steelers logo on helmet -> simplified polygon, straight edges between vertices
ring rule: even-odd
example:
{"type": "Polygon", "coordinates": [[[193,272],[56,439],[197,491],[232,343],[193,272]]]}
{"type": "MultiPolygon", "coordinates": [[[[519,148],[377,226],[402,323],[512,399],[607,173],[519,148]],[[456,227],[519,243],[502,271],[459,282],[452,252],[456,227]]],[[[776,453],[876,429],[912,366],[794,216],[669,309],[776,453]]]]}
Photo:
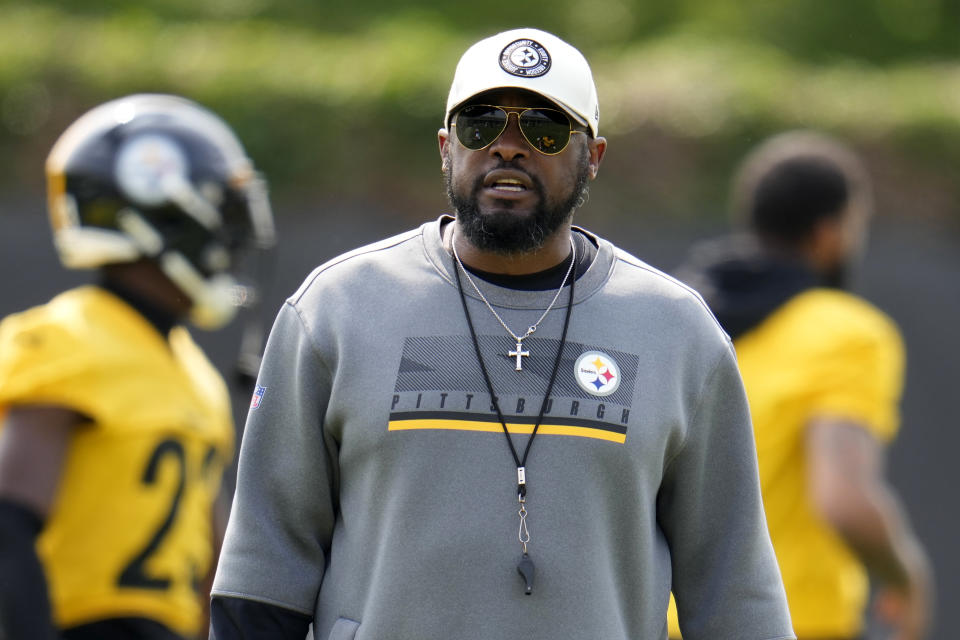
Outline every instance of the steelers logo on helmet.
{"type": "Polygon", "coordinates": [[[503,70],[514,76],[532,78],[542,76],[549,71],[551,64],[550,55],[544,47],[532,39],[519,39],[506,46],[500,54],[500,65],[503,70]]]}
{"type": "Polygon", "coordinates": [[[115,170],[117,182],[123,193],[133,201],[145,206],[158,206],[166,203],[170,198],[172,187],[187,179],[189,167],[186,155],[178,143],[168,136],[157,134],[147,134],[133,137],[125,141],[117,155],[115,170]]]}
{"type": "Polygon", "coordinates": [[[603,352],[595,351],[588,351],[577,357],[574,368],[574,375],[580,387],[588,393],[595,396],[607,396],[615,392],[619,386],[621,374],[619,366],[613,358],[603,352]]]}

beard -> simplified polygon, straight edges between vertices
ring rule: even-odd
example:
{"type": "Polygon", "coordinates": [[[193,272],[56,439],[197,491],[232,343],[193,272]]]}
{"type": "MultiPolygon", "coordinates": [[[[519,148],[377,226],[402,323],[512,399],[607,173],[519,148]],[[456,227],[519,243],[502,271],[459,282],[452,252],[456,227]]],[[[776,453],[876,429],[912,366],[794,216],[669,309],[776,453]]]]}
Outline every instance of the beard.
{"type": "MultiPolygon", "coordinates": [[[[448,199],[456,213],[459,227],[473,246],[483,251],[504,255],[513,255],[533,251],[543,247],[547,239],[571,219],[575,209],[586,200],[589,169],[589,154],[586,146],[582,146],[577,168],[577,174],[568,196],[558,203],[550,203],[542,182],[535,176],[528,174],[538,198],[537,208],[528,216],[516,215],[510,211],[515,203],[509,200],[498,200],[499,211],[482,213],[479,206],[479,193],[483,188],[484,176],[478,176],[468,194],[457,193],[453,187],[451,171],[445,172],[445,182],[448,199]]],[[[520,169],[510,162],[502,162],[497,168],[520,169]]]]}

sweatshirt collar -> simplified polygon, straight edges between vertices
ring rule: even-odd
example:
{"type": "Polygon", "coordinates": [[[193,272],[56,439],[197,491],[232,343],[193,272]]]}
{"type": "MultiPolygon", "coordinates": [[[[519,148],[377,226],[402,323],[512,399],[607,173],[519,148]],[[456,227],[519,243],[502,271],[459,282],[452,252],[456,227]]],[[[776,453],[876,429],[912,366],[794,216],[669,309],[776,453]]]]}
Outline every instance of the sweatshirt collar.
{"type": "MultiPolygon", "coordinates": [[[[611,276],[615,261],[615,249],[610,243],[580,227],[574,227],[575,231],[582,234],[597,247],[596,254],[592,262],[585,272],[579,274],[575,290],[575,304],[581,302],[595,293],[611,276]]],[[[537,290],[531,291],[509,288],[497,285],[482,279],[475,279],[490,303],[503,307],[521,309],[543,309],[549,304],[555,292],[554,290],[537,290]]],[[[452,287],[456,288],[453,257],[443,246],[441,234],[442,223],[452,222],[453,217],[445,214],[437,219],[422,225],[420,230],[426,257],[440,276],[452,287]]],[[[469,297],[480,299],[468,286],[464,291],[469,297]]]]}

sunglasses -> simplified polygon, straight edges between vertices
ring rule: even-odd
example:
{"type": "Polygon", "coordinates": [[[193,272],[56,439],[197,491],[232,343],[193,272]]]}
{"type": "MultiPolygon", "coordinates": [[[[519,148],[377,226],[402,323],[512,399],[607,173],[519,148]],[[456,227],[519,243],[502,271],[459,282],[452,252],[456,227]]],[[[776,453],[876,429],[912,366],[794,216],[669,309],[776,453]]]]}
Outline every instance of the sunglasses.
{"type": "Polygon", "coordinates": [[[565,112],[550,108],[505,107],[492,105],[471,105],[463,108],[456,115],[452,124],[456,129],[457,138],[464,147],[473,150],[481,150],[494,143],[508,127],[510,114],[516,113],[520,130],[523,136],[532,147],[544,155],[556,155],[563,151],[568,143],[572,134],[587,132],[573,128],[573,124],[565,112]]]}

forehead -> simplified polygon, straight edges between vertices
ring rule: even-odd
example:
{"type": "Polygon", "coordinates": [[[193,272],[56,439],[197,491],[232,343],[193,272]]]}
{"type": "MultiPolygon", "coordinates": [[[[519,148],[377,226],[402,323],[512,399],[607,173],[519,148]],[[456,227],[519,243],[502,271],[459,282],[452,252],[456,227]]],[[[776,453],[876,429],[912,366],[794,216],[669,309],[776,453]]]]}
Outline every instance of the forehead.
{"type": "Polygon", "coordinates": [[[555,109],[562,110],[558,105],[541,95],[528,90],[513,88],[500,88],[483,92],[472,97],[467,101],[464,106],[472,104],[490,104],[499,106],[522,107],[550,107],[555,109]]]}

